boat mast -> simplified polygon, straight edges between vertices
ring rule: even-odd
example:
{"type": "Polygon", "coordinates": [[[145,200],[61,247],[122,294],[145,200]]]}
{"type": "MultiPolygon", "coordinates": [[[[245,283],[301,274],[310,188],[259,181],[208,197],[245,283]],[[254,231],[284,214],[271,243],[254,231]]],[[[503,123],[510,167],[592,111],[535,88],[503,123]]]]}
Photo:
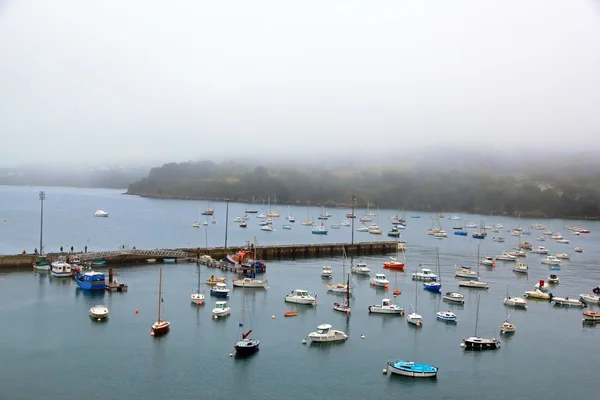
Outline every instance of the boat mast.
{"type": "Polygon", "coordinates": [[[200,286],[201,282],[200,271],[200,264],[201,263],[197,262],[198,272],[198,280],[197,289],[197,293],[200,294],[200,286]]]}
{"type": "Polygon", "coordinates": [[[41,210],[40,231],[40,241],[39,254],[43,256],[43,203],[46,197],[45,195],[45,191],[40,191],[39,194],[39,198],[41,202],[41,210]]]}
{"type": "Polygon", "coordinates": [[[478,293],[477,299],[478,297],[477,308],[476,318],[475,327],[475,335],[473,336],[477,337],[478,319],[479,312],[480,300],[480,296],[478,293]]]}
{"type": "Polygon", "coordinates": [[[348,273],[347,281],[346,294],[346,304],[349,308],[350,302],[350,296],[349,285],[350,273],[348,273]]]}
{"type": "Polygon", "coordinates": [[[158,317],[157,322],[160,322],[161,320],[161,303],[162,283],[162,268],[160,268],[159,279],[159,284],[158,303],[158,317]]]}

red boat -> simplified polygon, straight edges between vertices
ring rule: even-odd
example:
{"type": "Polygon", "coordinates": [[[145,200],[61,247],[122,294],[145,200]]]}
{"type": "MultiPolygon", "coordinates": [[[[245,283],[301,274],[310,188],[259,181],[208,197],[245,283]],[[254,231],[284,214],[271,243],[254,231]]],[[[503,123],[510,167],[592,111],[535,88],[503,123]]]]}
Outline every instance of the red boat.
{"type": "Polygon", "coordinates": [[[586,229],[579,229],[578,232],[581,233],[590,233],[590,230],[586,229]]]}
{"type": "Polygon", "coordinates": [[[229,262],[233,264],[240,265],[254,269],[259,273],[263,273],[266,272],[266,265],[261,261],[255,259],[254,253],[249,246],[248,246],[234,254],[230,254],[226,257],[229,262]]]}
{"type": "Polygon", "coordinates": [[[395,270],[399,270],[404,271],[405,265],[406,264],[396,261],[392,261],[383,263],[385,269],[395,270]]]}
{"type": "Polygon", "coordinates": [[[163,300],[162,297],[162,267],[160,270],[158,302],[158,317],[156,322],[152,324],[151,331],[151,336],[159,336],[165,334],[169,331],[170,327],[170,322],[168,321],[162,320],[162,309],[161,305],[163,300]]]}

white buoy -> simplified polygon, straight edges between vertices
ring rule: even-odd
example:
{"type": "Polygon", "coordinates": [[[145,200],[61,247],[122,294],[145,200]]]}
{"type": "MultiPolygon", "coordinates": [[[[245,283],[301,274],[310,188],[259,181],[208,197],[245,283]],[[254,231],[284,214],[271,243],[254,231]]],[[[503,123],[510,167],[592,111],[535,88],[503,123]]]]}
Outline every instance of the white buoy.
{"type": "Polygon", "coordinates": [[[275,319],[276,318],[275,315],[272,315],[272,319],[275,319]]]}
{"type": "Polygon", "coordinates": [[[366,335],[362,334],[360,335],[361,339],[364,339],[366,337],[364,336],[366,335]]]}
{"type": "Polygon", "coordinates": [[[306,338],[305,337],[302,341],[302,344],[306,344],[307,342],[306,338]]]}
{"type": "Polygon", "coordinates": [[[382,372],[384,375],[387,374],[387,369],[383,369],[382,372]]]}

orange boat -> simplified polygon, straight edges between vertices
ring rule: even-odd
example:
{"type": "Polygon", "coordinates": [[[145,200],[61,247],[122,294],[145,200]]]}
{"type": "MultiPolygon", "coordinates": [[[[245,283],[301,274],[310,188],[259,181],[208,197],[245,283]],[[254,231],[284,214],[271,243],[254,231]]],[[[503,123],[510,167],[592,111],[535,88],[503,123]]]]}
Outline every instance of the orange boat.
{"type": "Polygon", "coordinates": [[[295,311],[286,311],[285,313],[284,311],[284,316],[287,317],[297,316],[297,312],[295,311]]]}
{"type": "Polygon", "coordinates": [[[396,261],[392,261],[383,263],[385,269],[395,270],[399,270],[404,271],[405,265],[406,264],[396,261]]]}
{"type": "Polygon", "coordinates": [[[393,295],[396,296],[401,294],[401,290],[397,289],[393,291],[393,295]]]}

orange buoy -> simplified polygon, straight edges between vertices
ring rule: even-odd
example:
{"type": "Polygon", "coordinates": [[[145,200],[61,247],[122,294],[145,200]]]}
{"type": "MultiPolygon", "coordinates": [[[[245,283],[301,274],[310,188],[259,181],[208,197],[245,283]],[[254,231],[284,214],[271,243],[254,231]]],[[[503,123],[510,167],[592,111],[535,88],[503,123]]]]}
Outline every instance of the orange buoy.
{"type": "Polygon", "coordinates": [[[136,308],[135,313],[138,314],[139,312],[138,308],[137,310],[136,308]]]}
{"type": "Polygon", "coordinates": [[[401,294],[401,290],[397,289],[393,291],[393,295],[397,296],[397,295],[401,294]]]}

